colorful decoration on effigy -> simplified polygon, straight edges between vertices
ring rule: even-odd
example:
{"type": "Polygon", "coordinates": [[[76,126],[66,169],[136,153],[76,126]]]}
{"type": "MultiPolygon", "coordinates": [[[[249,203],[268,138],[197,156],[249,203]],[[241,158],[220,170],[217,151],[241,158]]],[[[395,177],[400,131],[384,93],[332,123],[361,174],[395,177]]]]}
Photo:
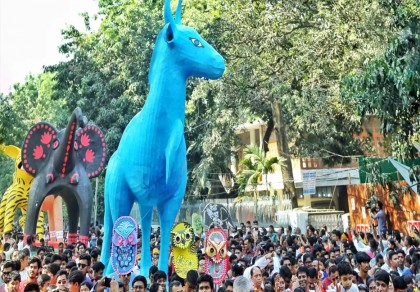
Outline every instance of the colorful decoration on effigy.
{"type": "MultiPolygon", "coordinates": [[[[15,170],[12,183],[5,192],[2,197],[0,205],[0,233],[2,234],[13,231],[13,223],[16,211],[19,207],[21,211],[22,215],[18,221],[22,229],[25,225],[25,219],[28,201],[29,191],[34,177],[21,168],[21,149],[12,145],[0,145],[0,154],[1,152],[15,161],[15,170]]],[[[44,222],[43,213],[41,213],[38,219],[36,227],[36,234],[42,239],[44,235],[44,222]]]]}
{"type": "Polygon", "coordinates": [[[172,248],[173,256],[173,261],[176,273],[182,278],[185,279],[189,270],[198,268],[198,262],[197,251],[194,242],[195,234],[194,236],[194,231],[191,225],[185,222],[182,222],[177,224],[173,227],[170,235],[170,239],[172,248]]]}
{"type": "Polygon", "coordinates": [[[214,282],[217,286],[224,282],[228,268],[229,258],[227,255],[227,246],[228,240],[226,234],[223,229],[219,228],[213,228],[208,231],[206,235],[205,248],[205,273],[206,273],[213,277],[214,282]]]}
{"type": "MultiPolygon", "coordinates": [[[[184,135],[186,84],[188,78],[192,76],[216,79],[222,76],[225,66],[222,56],[193,29],[181,24],[182,1],[178,1],[177,11],[175,20],[170,7],[170,0],[165,0],[164,16],[165,25],[158,35],[152,58],[149,74],[150,91],[143,108],[130,122],[123,133],[118,148],[109,161],[105,182],[105,198],[104,237],[101,260],[109,263],[112,225],[118,217],[129,215],[135,201],[139,204],[142,231],[141,274],[147,276],[151,265],[150,240],[151,218],[155,206],[159,215],[161,230],[160,252],[158,266],[159,270],[167,270],[168,264],[171,229],[174,223],[185,193],[187,178],[186,147],[184,135]]],[[[108,264],[105,274],[113,272],[108,264]]]]}
{"type": "Polygon", "coordinates": [[[69,221],[68,243],[76,243],[78,223],[80,217],[80,234],[78,240],[86,244],[88,240],[92,206],[92,189],[89,179],[98,176],[104,167],[106,151],[105,139],[97,126],[87,125],[87,119],[82,114],[80,108],[76,108],[72,114],[67,128],[60,131],[48,123],[42,122],[38,123],[30,129],[25,139],[22,151],[23,168],[29,173],[35,177],[30,189],[28,207],[24,232],[25,237],[33,234],[35,230],[35,225],[41,206],[46,197],[51,194],[62,197],[67,206],[69,221]]]}
{"type": "Polygon", "coordinates": [[[112,237],[112,243],[111,258],[112,266],[115,272],[119,275],[125,275],[131,273],[135,266],[136,261],[137,247],[138,240],[137,235],[138,234],[137,225],[135,219],[129,216],[123,216],[118,218],[114,224],[113,232],[112,237]]]}
{"type": "Polygon", "coordinates": [[[207,228],[208,228],[212,225],[220,227],[226,230],[229,228],[234,226],[231,216],[228,210],[224,205],[215,203],[208,203],[203,210],[204,219],[204,223],[207,228]]]}
{"type": "Polygon", "coordinates": [[[192,215],[192,225],[195,234],[201,237],[201,235],[204,231],[204,226],[202,218],[200,214],[194,213],[192,215]]]}

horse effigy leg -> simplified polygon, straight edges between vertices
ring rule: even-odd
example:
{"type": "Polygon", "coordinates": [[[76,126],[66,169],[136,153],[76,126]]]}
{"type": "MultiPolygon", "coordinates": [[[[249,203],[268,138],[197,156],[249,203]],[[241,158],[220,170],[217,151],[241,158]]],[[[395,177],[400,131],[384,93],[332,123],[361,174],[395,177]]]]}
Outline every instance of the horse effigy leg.
{"type": "Polygon", "coordinates": [[[140,213],[140,221],[142,233],[142,243],[141,258],[140,271],[141,275],[146,276],[148,275],[151,264],[150,240],[151,227],[153,207],[147,206],[143,206],[139,205],[140,213]]]}
{"type": "Polygon", "coordinates": [[[181,205],[185,190],[185,182],[184,186],[180,187],[177,192],[173,198],[161,203],[157,207],[161,228],[160,254],[158,266],[160,270],[166,271],[168,268],[169,248],[170,244],[170,235],[171,229],[174,223],[180,207],[181,205]]]}
{"type": "Polygon", "coordinates": [[[123,170],[118,169],[115,162],[119,159],[113,156],[108,164],[108,169],[105,180],[105,187],[104,202],[105,206],[104,221],[104,229],[103,246],[101,254],[101,260],[103,263],[107,263],[104,275],[110,275],[113,271],[110,258],[111,256],[111,243],[113,231],[113,223],[121,216],[127,216],[130,214],[133,203],[131,192],[126,183],[123,177],[117,174],[123,173],[123,170]]]}

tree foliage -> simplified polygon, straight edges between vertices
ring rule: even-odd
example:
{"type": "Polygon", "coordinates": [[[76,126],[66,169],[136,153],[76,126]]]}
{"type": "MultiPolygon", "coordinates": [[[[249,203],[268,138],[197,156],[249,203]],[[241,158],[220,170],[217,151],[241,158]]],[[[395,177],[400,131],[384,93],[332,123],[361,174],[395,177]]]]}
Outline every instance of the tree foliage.
{"type": "Polygon", "coordinates": [[[420,92],[420,40],[419,36],[420,30],[419,22],[420,10],[412,1],[384,1],[386,6],[393,12],[393,26],[397,33],[395,37],[391,39],[382,55],[366,65],[363,71],[351,74],[344,80],[342,93],[345,99],[351,101],[360,116],[377,115],[382,121],[382,132],[387,136],[386,145],[391,155],[401,157],[411,157],[416,153],[410,144],[413,139],[418,140],[420,131],[419,104],[420,92]]]}

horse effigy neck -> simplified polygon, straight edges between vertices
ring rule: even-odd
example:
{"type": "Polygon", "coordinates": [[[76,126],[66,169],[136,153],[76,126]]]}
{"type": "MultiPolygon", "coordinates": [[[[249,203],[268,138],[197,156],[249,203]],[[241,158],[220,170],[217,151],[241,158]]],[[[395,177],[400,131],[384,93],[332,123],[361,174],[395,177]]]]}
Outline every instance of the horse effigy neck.
{"type": "Polygon", "coordinates": [[[176,70],[176,68],[172,68],[169,70],[163,69],[157,74],[153,75],[153,78],[150,78],[150,89],[145,106],[150,106],[162,108],[162,110],[167,110],[171,112],[173,116],[177,116],[179,118],[185,116],[185,107],[186,85],[186,79],[181,72],[181,70],[176,70]]]}

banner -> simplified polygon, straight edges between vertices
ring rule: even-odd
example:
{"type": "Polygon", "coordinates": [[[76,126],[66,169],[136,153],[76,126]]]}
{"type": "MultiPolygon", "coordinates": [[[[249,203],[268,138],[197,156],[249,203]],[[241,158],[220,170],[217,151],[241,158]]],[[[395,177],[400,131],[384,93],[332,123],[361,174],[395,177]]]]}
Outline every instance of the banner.
{"type": "Polygon", "coordinates": [[[303,191],[303,195],[307,195],[316,194],[316,170],[304,170],[306,171],[302,171],[303,191]]]}
{"type": "Polygon", "coordinates": [[[208,229],[212,224],[216,226],[213,227],[220,227],[226,230],[230,227],[234,227],[234,224],[229,213],[229,212],[226,207],[220,204],[212,203],[208,203],[205,207],[203,211],[204,215],[204,224],[208,229]]]}

